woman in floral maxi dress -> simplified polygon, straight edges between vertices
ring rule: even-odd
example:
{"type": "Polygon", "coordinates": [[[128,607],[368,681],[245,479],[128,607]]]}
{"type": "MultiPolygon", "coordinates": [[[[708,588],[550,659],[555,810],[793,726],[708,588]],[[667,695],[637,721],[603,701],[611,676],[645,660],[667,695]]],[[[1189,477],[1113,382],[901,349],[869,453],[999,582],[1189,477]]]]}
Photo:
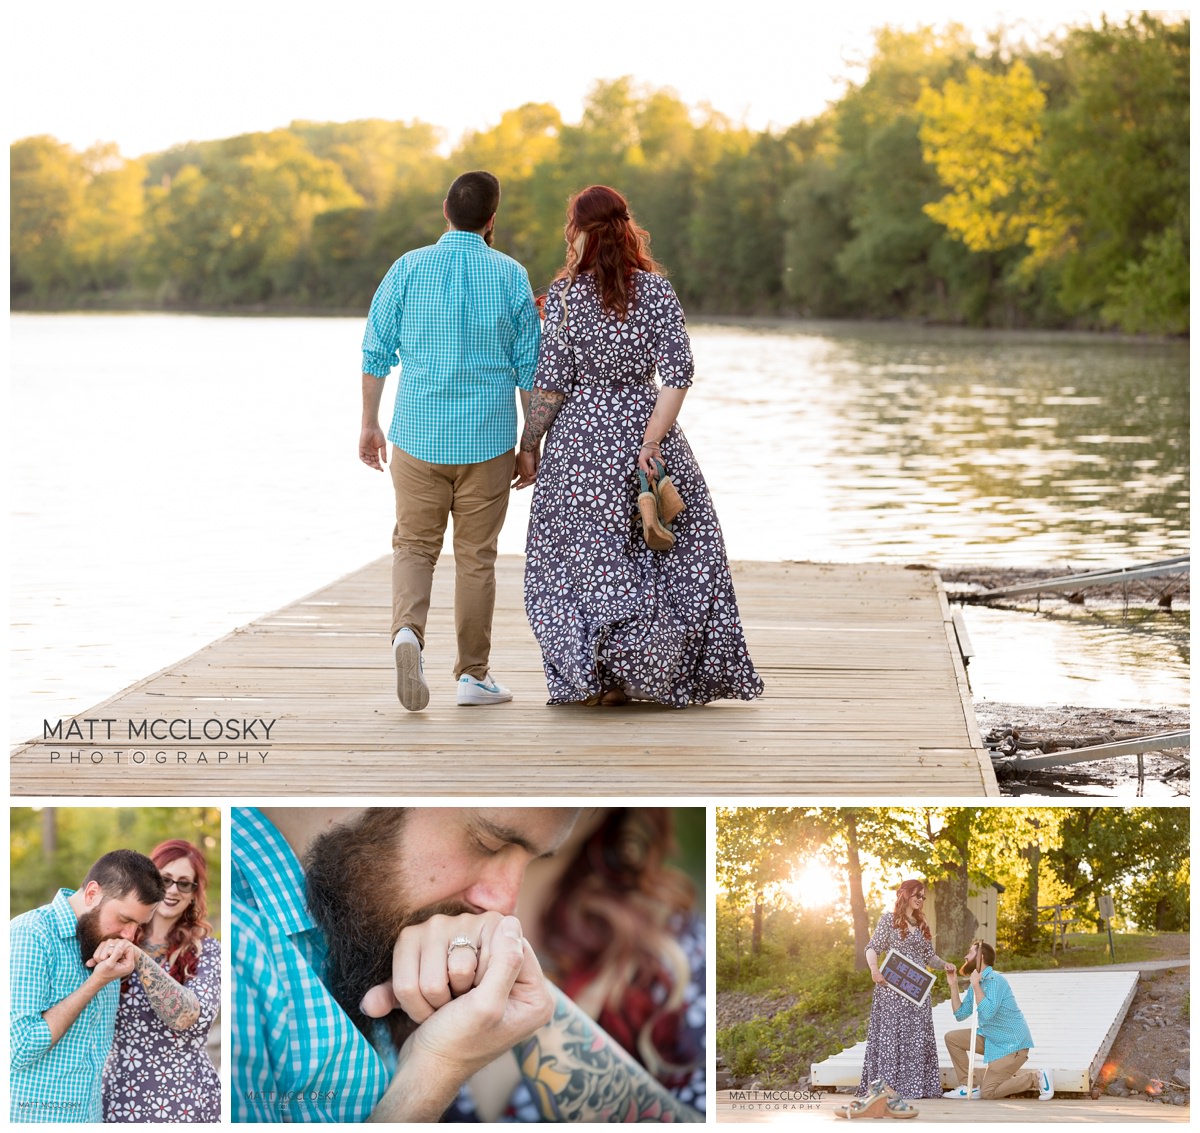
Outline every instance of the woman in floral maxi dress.
{"type": "Polygon", "coordinates": [[[889,950],[895,950],[922,968],[938,967],[950,972],[956,969],[936,955],[923,911],[926,894],[922,881],[909,879],[899,887],[894,910],[883,914],[865,952],[875,985],[869,1019],[866,1049],[858,1096],[867,1096],[874,1081],[881,1080],[905,1099],[941,1097],[939,1057],[929,997],[920,1006],[896,993],[886,983],[877,966],[889,950]]]}
{"type": "Polygon", "coordinates": [[[721,531],[704,478],[676,418],[695,369],[682,310],[673,289],[648,254],[648,236],[634,224],[623,196],[606,186],[594,186],[574,196],[568,208],[566,268],[548,291],[539,361],[518,459],[519,485],[536,479],[527,542],[525,597],[527,615],[541,648],[551,703],[622,704],[633,698],[679,707],[725,698],[754,699],[764,690],[747,649],[721,531]],[[652,477],[661,458],[686,507],[674,523],[675,543],[668,551],[650,549],[636,523],[640,471],[652,477]],[[539,462],[538,450],[543,434],[547,441],[539,462]]]}

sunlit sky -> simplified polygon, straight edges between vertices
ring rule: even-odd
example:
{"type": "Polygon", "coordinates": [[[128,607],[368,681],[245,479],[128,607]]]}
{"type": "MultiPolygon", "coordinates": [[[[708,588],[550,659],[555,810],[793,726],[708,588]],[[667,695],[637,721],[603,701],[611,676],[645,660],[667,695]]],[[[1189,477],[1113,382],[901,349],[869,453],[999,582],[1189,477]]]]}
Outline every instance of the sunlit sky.
{"type": "Polygon", "coordinates": [[[487,129],[506,111],[527,102],[552,102],[568,123],[577,121],[592,82],[626,75],[655,88],[670,88],[690,107],[705,103],[758,131],[812,118],[841,95],[846,80],[861,80],[877,26],[965,24],[981,43],[985,32],[1001,23],[1035,36],[1060,26],[1094,22],[1102,11],[1120,22],[1129,10],[1043,3],[996,8],[946,3],[809,6],[773,0],[715,4],[658,0],[604,6],[553,2],[517,5],[365,0],[320,4],[271,0],[213,0],[185,6],[156,0],[66,0],[38,4],[28,1],[8,6],[5,18],[8,141],[47,133],[82,150],[97,141],[116,142],[125,157],[159,151],[175,144],[281,127],[296,119],[347,121],[360,118],[419,119],[441,128],[449,145],[469,129],[487,129]]]}

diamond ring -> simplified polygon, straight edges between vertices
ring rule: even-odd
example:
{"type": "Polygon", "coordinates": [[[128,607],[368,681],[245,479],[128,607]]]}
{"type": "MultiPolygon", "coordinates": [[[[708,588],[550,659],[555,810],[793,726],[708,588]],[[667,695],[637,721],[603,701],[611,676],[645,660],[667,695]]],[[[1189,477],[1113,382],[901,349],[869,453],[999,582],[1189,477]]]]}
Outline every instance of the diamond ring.
{"type": "Polygon", "coordinates": [[[479,956],[479,949],[475,943],[469,938],[463,935],[457,935],[449,942],[447,950],[447,957],[456,949],[463,947],[470,948],[473,952],[477,961],[479,956]]]}

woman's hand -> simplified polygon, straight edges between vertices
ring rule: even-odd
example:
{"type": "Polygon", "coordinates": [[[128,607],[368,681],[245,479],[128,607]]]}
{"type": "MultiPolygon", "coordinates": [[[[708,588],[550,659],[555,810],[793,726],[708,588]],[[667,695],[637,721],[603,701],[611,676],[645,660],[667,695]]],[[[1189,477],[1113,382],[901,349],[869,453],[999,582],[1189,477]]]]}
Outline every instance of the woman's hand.
{"type": "Polygon", "coordinates": [[[871,977],[874,982],[881,985],[886,985],[887,981],[883,976],[880,970],[876,967],[872,967],[870,970],[871,977]]]}
{"type": "Polygon", "coordinates": [[[420,1024],[399,1051],[397,1073],[371,1116],[371,1121],[437,1121],[467,1078],[550,1022],[555,1000],[530,945],[523,938],[517,918],[494,913],[434,917],[422,924],[404,929],[394,952],[394,982],[373,988],[361,1004],[366,1015],[378,1017],[397,1005],[420,1024]],[[474,946],[451,946],[461,937],[472,941],[474,946]]]}
{"type": "Polygon", "coordinates": [[[638,468],[651,479],[655,479],[657,475],[657,468],[654,462],[662,459],[661,446],[657,443],[642,444],[638,454],[638,468]]]}

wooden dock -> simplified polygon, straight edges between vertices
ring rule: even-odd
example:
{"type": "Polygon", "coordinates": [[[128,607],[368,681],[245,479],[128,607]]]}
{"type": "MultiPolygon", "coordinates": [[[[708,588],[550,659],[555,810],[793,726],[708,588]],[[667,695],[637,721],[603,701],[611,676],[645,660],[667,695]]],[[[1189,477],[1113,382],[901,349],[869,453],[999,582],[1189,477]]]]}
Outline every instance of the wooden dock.
{"type": "MultiPolygon", "coordinates": [[[[1086,1095],[1097,1082],[1100,1071],[1137,989],[1138,971],[1079,970],[1005,973],[1037,1046],[1032,1047],[1027,1066],[1054,1070],[1056,1092],[1086,1095]]],[[[815,1087],[858,1087],[867,1044],[863,1041],[811,1067],[811,1081],[815,1087]]],[[[937,1040],[943,1086],[946,1090],[958,1085],[944,1040],[945,1032],[971,1026],[954,1020],[949,1000],[933,1007],[933,1021],[937,1040]]],[[[1042,1120],[1032,1114],[1029,1120],[1042,1120]]],[[[977,1120],[991,1120],[981,1115],[977,1120]]]]}
{"type": "Polygon", "coordinates": [[[500,558],[492,666],[516,698],[505,705],[463,709],[454,705],[452,599],[453,562],[444,557],[437,572],[424,660],[432,697],[426,711],[408,714],[396,701],[389,643],[390,557],[382,559],[220,639],[59,726],[59,733],[16,746],[11,757],[11,793],[16,796],[344,795],[777,797],[781,796],[982,796],[999,794],[988,754],[982,748],[946,596],[933,569],[877,565],[735,562],[733,571],[750,651],[767,688],[764,698],[752,703],[724,701],[680,711],[639,703],[623,709],[547,706],[540,656],[521,605],[523,557],[500,558]]]}

